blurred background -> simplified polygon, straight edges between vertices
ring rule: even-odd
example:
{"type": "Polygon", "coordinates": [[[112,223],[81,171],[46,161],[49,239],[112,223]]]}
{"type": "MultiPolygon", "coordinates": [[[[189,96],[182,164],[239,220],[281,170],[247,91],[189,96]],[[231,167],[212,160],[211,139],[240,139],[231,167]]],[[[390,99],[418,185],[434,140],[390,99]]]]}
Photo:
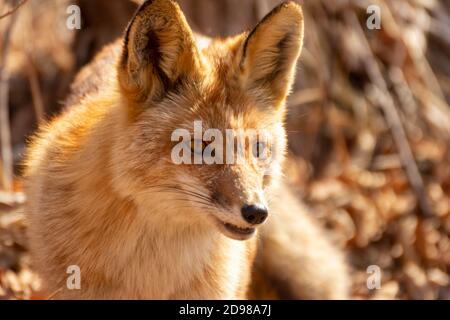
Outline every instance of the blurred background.
{"type": "MultiPolygon", "coordinates": [[[[305,47],[299,63],[297,81],[289,101],[288,127],[290,150],[285,174],[296,194],[307,203],[312,212],[328,231],[334,242],[346,252],[352,269],[353,290],[351,295],[356,299],[450,299],[450,0],[302,0],[305,17],[305,47]],[[369,290],[366,281],[371,275],[366,269],[373,264],[381,269],[381,288],[369,290]],[[372,4],[380,9],[381,29],[368,28],[367,20],[373,15],[366,10],[372,4]]],[[[26,230],[21,208],[26,199],[22,192],[20,178],[20,163],[27,137],[42,123],[60,110],[75,74],[105,45],[121,35],[136,7],[135,3],[129,0],[0,0],[0,280],[0,299],[46,298],[39,295],[39,281],[29,260],[26,230]],[[80,30],[70,30],[66,27],[67,9],[73,3],[81,8],[82,25],[80,30]]],[[[210,36],[228,36],[249,29],[280,1],[275,0],[178,0],[194,30],[210,36]]]]}

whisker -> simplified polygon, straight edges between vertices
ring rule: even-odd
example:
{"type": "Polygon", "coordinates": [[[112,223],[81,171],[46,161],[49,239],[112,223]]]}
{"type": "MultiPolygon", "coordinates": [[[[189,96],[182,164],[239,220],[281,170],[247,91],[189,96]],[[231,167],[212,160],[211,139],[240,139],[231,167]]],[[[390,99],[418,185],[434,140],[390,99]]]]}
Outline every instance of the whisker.
{"type": "MultiPolygon", "coordinates": [[[[140,193],[144,194],[156,192],[168,192],[174,194],[185,195],[186,197],[172,199],[181,202],[187,202],[200,205],[196,207],[204,210],[212,210],[217,209],[210,196],[206,195],[198,188],[195,190],[190,190],[183,188],[179,186],[180,185],[191,188],[194,187],[184,183],[177,183],[178,185],[174,184],[164,184],[147,186],[147,190],[140,193]],[[153,191],[148,191],[149,188],[153,191]]],[[[177,206],[177,208],[193,208],[196,206],[177,206]]]]}
{"type": "Polygon", "coordinates": [[[204,202],[197,201],[190,199],[174,199],[181,202],[185,201],[183,202],[186,202],[200,204],[205,208],[207,207],[213,209],[215,208],[215,206],[208,203],[204,203],[204,202]]]}
{"type": "Polygon", "coordinates": [[[187,190],[179,188],[172,187],[167,189],[172,189],[177,191],[178,192],[193,196],[209,201],[211,201],[211,199],[210,197],[203,194],[201,194],[197,192],[189,190],[187,190]]]}
{"type": "MultiPolygon", "coordinates": [[[[209,196],[205,195],[203,192],[199,192],[200,190],[201,189],[197,189],[198,191],[191,190],[187,189],[180,188],[180,187],[176,185],[167,184],[164,184],[160,185],[149,186],[146,188],[153,188],[166,189],[164,190],[170,189],[179,191],[192,194],[192,195],[196,195],[205,199],[206,200],[210,201],[211,200],[209,196]]],[[[188,184],[180,183],[182,184],[189,187],[193,187],[188,185],[186,185],[188,184]]]]}

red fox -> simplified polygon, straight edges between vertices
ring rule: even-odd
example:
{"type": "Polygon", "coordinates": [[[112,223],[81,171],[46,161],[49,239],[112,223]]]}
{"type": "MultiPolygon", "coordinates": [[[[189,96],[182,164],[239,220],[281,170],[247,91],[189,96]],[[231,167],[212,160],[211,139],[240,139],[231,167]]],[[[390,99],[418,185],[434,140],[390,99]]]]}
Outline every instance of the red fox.
{"type": "Polygon", "coordinates": [[[294,76],[303,38],[303,15],[300,5],[288,1],[273,9],[253,30],[227,39],[210,39],[193,33],[178,5],[173,0],[152,0],[142,4],[130,22],[123,38],[104,49],[91,64],[80,72],[74,83],[64,111],[40,130],[30,143],[25,162],[26,214],[33,260],[47,291],[59,299],[238,299],[275,297],[271,292],[282,298],[337,299],[347,298],[349,285],[346,263],[342,253],[331,245],[322,231],[284,185],[281,171],[287,141],[284,126],[286,102],[294,76]],[[170,135],[178,128],[192,131],[192,123],[201,120],[205,128],[230,129],[263,129],[271,136],[274,153],[268,168],[263,169],[253,163],[198,165],[175,164],[170,156],[174,145],[170,135]],[[67,287],[68,268],[75,265],[80,269],[80,288],[67,287]]]}

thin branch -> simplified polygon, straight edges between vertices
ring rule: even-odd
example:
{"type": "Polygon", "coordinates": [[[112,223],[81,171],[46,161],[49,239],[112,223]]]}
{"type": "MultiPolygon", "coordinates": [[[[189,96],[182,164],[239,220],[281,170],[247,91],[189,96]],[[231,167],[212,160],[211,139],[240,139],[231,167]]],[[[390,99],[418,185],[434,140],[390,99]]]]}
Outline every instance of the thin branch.
{"type": "Polygon", "coordinates": [[[32,96],[33,106],[38,124],[42,122],[44,118],[44,107],[43,96],[41,88],[39,81],[38,71],[36,69],[35,65],[32,60],[32,56],[28,55],[28,64],[27,68],[28,78],[30,86],[32,96]]]}
{"type": "Polygon", "coordinates": [[[0,131],[1,153],[3,165],[3,184],[6,191],[12,191],[13,175],[13,155],[11,143],[11,134],[9,120],[9,75],[6,69],[6,58],[8,54],[11,34],[17,16],[13,15],[6,28],[2,41],[2,54],[0,57],[0,131]]]}
{"type": "Polygon", "coordinates": [[[1,15],[0,14],[0,19],[2,19],[10,15],[11,15],[27,2],[29,0],[21,0],[17,5],[10,10],[5,13],[1,15]]]}
{"type": "Polygon", "coordinates": [[[401,160],[412,188],[417,196],[422,215],[426,218],[434,215],[424,185],[424,183],[417,166],[397,109],[396,109],[393,97],[391,96],[386,82],[362,28],[355,14],[349,12],[347,16],[354,27],[360,38],[365,49],[365,62],[369,78],[374,85],[374,95],[378,100],[380,106],[385,114],[385,118],[389,126],[395,143],[399,152],[399,156],[401,160]]]}
{"type": "Polygon", "coordinates": [[[19,192],[4,192],[0,191],[0,204],[4,204],[12,207],[18,204],[23,204],[25,201],[25,196],[23,193],[19,192]]]}

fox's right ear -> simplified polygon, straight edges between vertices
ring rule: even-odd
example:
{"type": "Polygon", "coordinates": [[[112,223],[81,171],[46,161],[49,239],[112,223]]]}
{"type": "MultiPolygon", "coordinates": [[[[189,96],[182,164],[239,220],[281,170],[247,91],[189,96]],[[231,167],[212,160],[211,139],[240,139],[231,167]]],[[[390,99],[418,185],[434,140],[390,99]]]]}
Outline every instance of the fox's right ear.
{"type": "Polygon", "coordinates": [[[164,95],[168,91],[185,78],[193,75],[198,68],[199,60],[198,53],[195,43],[193,34],[178,4],[171,0],[147,0],[136,12],[126,31],[121,59],[118,66],[118,75],[120,88],[127,97],[134,102],[142,102],[148,99],[156,99],[164,95]]]}
{"type": "Polygon", "coordinates": [[[256,92],[256,95],[273,102],[277,105],[285,99],[293,82],[296,67],[296,63],[301,51],[303,42],[303,15],[301,7],[293,1],[289,1],[281,4],[268,13],[263,19],[247,36],[243,44],[243,53],[240,62],[240,68],[241,82],[245,89],[256,92]]]}

